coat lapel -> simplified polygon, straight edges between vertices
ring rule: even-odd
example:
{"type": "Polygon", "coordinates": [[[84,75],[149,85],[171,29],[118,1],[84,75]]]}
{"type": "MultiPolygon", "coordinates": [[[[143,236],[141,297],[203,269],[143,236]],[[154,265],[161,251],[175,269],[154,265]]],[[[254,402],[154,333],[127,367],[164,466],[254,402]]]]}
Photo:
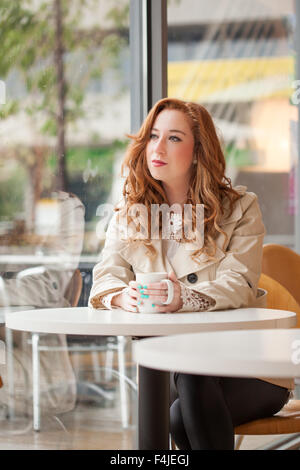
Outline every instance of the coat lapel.
{"type": "Polygon", "coordinates": [[[162,245],[161,240],[154,240],[152,243],[155,248],[157,252],[157,256],[152,260],[147,254],[147,248],[143,244],[139,242],[135,242],[127,245],[123,248],[119,252],[122,257],[133,266],[135,272],[162,272],[167,271],[167,267],[164,262],[164,258],[162,255],[162,245]]]}

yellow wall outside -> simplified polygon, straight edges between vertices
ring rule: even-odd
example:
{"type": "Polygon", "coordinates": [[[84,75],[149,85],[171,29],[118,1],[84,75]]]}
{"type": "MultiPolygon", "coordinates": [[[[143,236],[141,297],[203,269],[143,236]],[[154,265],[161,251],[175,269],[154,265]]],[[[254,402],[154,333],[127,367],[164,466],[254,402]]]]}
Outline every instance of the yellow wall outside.
{"type": "MultiPolygon", "coordinates": [[[[232,91],[231,97],[234,101],[234,91],[241,85],[250,85],[254,82],[257,90],[257,83],[265,84],[261,89],[261,97],[265,98],[270,97],[290,97],[293,90],[290,86],[294,76],[294,57],[262,57],[258,58],[194,61],[176,62],[169,62],[168,67],[168,96],[198,102],[200,101],[205,102],[211,101],[214,94],[222,92],[224,101],[228,96],[228,90],[232,91]]],[[[251,101],[251,88],[249,88],[249,93],[244,96],[245,101],[251,101]]],[[[222,100],[222,95],[219,94],[219,101],[222,100]]]]}

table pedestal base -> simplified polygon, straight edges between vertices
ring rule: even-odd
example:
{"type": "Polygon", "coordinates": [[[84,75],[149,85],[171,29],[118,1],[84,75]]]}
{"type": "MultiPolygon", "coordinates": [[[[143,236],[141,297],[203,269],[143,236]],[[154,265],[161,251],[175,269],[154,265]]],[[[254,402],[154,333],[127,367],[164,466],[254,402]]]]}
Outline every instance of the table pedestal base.
{"type": "Polygon", "coordinates": [[[138,371],[139,375],[138,378],[139,384],[138,388],[139,392],[139,399],[138,403],[139,409],[138,438],[138,445],[140,450],[169,450],[169,409],[170,385],[169,372],[160,371],[139,366],[138,371]]]}

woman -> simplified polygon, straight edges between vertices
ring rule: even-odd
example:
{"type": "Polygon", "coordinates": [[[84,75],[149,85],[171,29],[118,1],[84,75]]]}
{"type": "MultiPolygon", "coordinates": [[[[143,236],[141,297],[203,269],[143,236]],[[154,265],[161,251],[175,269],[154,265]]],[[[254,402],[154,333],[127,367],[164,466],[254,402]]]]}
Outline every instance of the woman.
{"type": "MultiPolygon", "coordinates": [[[[142,298],[134,275],[139,272],[167,271],[174,287],[173,303],[156,309],[162,312],[213,310],[256,306],[257,285],[260,275],[263,237],[265,232],[256,195],[246,191],[245,187],[232,188],[230,179],[225,177],[225,160],[212,119],[203,106],[166,97],[153,107],[137,135],[133,136],[127,152],[123,166],[128,172],[123,191],[124,203],[117,209],[108,229],[102,260],[94,269],[94,281],[90,296],[89,305],[95,308],[110,308],[119,307],[135,313],[142,298]],[[182,233],[181,207],[185,204],[192,206],[192,219],[195,224],[196,204],[202,204],[204,208],[203,242],[191,240],[182,233]],[[159,238],[151,238],[151,210],[154,204],[165,204],[176,208],[171,218],[170,237],[163,237],[162,220],[159,221],[159,238]],[[148,218],[140,218],[140,229],[130,231],[131,235],[126,237],[121,229],[124,220],[135,227],[131,208],[140,203],[147,208],[148,218]]],[[[174,373],[172,386],[171,433],[179,449],[234,449],[234,426],[250,420],[270,416],[280,410],[289,397],[290,381],[209,377],[174,373]]],[[[165,301],[168,296],[164,282],[149,284],[144,290],[144,295],[149,295],[154,304],[165,301]]]]}

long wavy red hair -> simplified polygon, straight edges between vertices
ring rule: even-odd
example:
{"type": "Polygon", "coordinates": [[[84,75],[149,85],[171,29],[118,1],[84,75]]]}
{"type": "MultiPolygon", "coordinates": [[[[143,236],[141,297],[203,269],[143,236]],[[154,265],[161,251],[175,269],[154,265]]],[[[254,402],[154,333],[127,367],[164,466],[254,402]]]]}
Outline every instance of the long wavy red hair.
{"type": "MultiPolygon", "coordinates": [[[[122,166],[122,174],[127,173],[123,189],[123,195],[125,202],[125,210],[129,209],[133,204],[145,204],[150,215],[151,204],[162,204],[167,202],[167,197],[161,182],[152,177],[148,168],[146,157],[146,148],[157,116],[165,109],[172,109],[181,111],[188,117],[194,138],[194,157],[198,160],[191,177],[186,204],[191,204],[193,208],[193,219],[195,215],[196,204],[204,204],[204,243],[200,249],[192,253],[192,258],[197,261],[198,257],[204,251],[209,258],[214,258],[216,251],[215,237],[222,232],[225,238],[223,247],[225,247],[227,239],[226,233],[220,228],[220,223],[224,214],[224,200],[228,199],[230,208],[229,216],[232,212],[234,204],[240,196],[232,187],[231,180],[225,176],[226,162],[213,121],[209,113],[202,105],[171,98],[164,98],[156,103],[149,113],[137,134],[127,136],[132,140],[128,146],[122,166]]],[[[148,248],[148,256],[155,256],[156,251],[152,244],[150,237],[142,241],[148,248]]]]}

